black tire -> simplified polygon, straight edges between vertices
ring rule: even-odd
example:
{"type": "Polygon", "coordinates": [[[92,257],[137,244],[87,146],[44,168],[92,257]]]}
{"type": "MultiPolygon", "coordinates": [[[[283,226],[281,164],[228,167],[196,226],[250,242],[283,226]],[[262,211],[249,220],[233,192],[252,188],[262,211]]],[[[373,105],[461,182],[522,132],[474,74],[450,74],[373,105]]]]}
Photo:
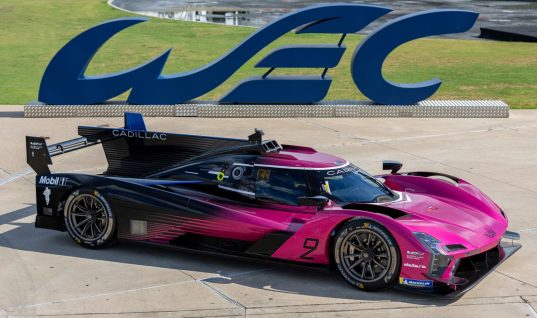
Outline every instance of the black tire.
{"type": "Polygon", "coordinates": [[[66,200],[64,212],[64,218],[66,229],[73,240],[77,243],[88,248],[102,248],[112,245],[116,240],[116,219],[107,201],[98,191],[88,188],[81,188],[72,192],[66,200]]]}
{"type": "Polygon", "coordinates": [[[368,291],[375,291],[384,289],[392,286],[396,280],[399,274],[401,266],[401,260],[399,248],[394,238],[385,227],[378,223],[367,219],[353,219],[342,226],[336,235],[333,250],[334,261],[337,269],[346,281],[355,287],[368,291]]]}

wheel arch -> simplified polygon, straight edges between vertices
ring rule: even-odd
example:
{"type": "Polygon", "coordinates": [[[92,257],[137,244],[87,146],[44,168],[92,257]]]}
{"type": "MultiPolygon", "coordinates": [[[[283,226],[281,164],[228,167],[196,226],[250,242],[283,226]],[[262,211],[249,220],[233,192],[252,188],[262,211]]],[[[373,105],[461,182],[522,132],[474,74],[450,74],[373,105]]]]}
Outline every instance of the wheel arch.
{"type": "MultiPolygon", "coordinates": [[[[63,215],[66,230],[75,242],[87,248],[101,248],[113,245],[117,240],[117,217],[110,206],[109,201],[103,194],[101,191],[92,186],[84,186],[74,187],[68,194],[64,204],[63,215]],[[86,237],[82,237],[84,234],[77,233],[76,227],[73,227],[71,217],[69,208],[76,204],[75,200],[82,196],[88,196],[101,205],[103,215],[102,218],[106,220],[106,225],[103,227],[101,236],[89,239],[86,237]]],[[[93,203],[88,207],[86,204],[86,209],[91,210],[93,203]]],[[[93,234],[93,229],[91,233],[93,234]]]]}
{"type": "Polygon", "coordinates": [[[391,228],[391,221],[388,227],[383,220],[387,219],[391,219],[389,216],[382,214],[383,218],[375,218],[373,213],[373,215],[366,215],[352,216],[348,218],[343,220],[334,226],[330,234],[329,247],[330,263],[330,267],[333,267],[335,265],[334,258],[334,253],[335,242],[337,238],[337,233],[348,223],[360,220],[367,220],[372,221],[377,223],[387,230],[389,234],[393,237],[401,256],[402,254],[400,239],[400,235],[396,235],[391,228]]]}
{"type": "MultiPolygon", "coordinates": [[[[394,235],[393,231],[377,218],[373,218],[368,216],[356,216],[339,223],[331,234],[330,245],[330,268],[336,270],[337,270],[337,263],[335,258],[337,241],[338,239],[338,233],[347,225],[353,222],[361,221],[374,223],[381,227],[381,230],[385,230],[390,237],[391,235],[396,252],[395,256],[397,257],[396,268],[392,274],[391,282],[387,285],[381,288],[382,289],[390,287],[397,283],[397,278],[401,275],[403,260],[403,252],[397,238],[397,235],[394,235]]],[[[365,287],[366,283],[362,283],[358,285],[352,283],[350,284],[361,289],[378,290],[377,287],[370,289],[373,286],[365,287]]],[[[369,224],[366,228],[372,228],[369,224]]],[[[345,280],[350,283],[346,278],[345,280]]],[[[340,274],[342,274],[340,270],[340,274]]]]}

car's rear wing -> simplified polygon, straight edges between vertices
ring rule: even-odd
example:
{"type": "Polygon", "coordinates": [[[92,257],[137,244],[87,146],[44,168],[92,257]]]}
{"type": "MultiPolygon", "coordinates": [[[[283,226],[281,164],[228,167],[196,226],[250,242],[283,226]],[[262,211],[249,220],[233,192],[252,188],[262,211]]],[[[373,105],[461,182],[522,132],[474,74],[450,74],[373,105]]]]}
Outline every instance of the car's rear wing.
{"type": "MultiPolygon", "coordinates": [[[[44,137],[26,136],[26,153],[28,165],[39,175],[46,175],[50,174],[50,170],[48,166],[52,164],[51,156],[52,157],[88,147],[99,144],[103,141],[98,139],[89,140],[85,137],[76,138],[47,146],[46,140],[49,137],[44,137]]],[[[141,115],[137,113],[125,113],[124,117],[125,129],[136,129],[145,130],[145,124],[141,115]]]]}
{"type": "Polygon", "coordinates": [[[46,143],[46,137],[40,137],[26,136],[26,146],[27,162],[34,171],[39,175],[47,175],[51,173],[48,165],[52,164],[51,157],[70,152],[81,149],[98,144],[101,141],[89,141],[84,137],[77,138],[48,146],[46,143]]]}
{"type": "Polygon", "coordinates": [[[27,162],[37,174],[42,175],[51,174],[48,165],[52,164],[51,157],[92,146],[101,143],[108,163],[108,168],[105,174],[109,175],[140,178],[150,176],[174,167],[215,156],[234,153],[247,154],[272,152],[282,150],[281,146],[274,140],[262,140],[263,131],[257,130],[246,139],[240,139],[158,132],[146,130],[142,115],[137,113],[125,113],[125,126],[121,128],[78,126],[78,134],[82,137],[47,146],[45,137],[26,136],[27,162]]]}

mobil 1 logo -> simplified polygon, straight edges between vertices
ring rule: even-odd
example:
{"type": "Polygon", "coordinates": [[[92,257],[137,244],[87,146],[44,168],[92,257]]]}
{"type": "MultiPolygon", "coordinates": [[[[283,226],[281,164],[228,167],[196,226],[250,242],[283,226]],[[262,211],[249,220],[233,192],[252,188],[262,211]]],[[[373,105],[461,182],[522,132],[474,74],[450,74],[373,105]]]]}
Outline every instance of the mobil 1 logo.
{"type": "Polygon", "coordinates": [[[63,177],[47,176],[40,176],[38,179],[38,184],[40,185],[53,186],[65,186],[67,183],[68,178],[63,177]]]}

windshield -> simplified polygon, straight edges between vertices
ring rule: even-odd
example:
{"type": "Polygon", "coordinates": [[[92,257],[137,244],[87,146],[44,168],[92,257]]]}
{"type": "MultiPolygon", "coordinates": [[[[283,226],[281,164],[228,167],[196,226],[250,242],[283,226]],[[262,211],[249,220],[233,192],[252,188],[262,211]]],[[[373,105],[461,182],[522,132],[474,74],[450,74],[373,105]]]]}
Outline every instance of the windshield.
{"type": "Polygon", "coordinates": [[[383,184],[359,168],[353,165],[350,165],[343,168],[324,171],[318,171],[320,179],[321,187],[323,194],[340,204],[352,203],[353,202],[357,203],[384,202],[395,200],[397,196],[383,184]]]}

